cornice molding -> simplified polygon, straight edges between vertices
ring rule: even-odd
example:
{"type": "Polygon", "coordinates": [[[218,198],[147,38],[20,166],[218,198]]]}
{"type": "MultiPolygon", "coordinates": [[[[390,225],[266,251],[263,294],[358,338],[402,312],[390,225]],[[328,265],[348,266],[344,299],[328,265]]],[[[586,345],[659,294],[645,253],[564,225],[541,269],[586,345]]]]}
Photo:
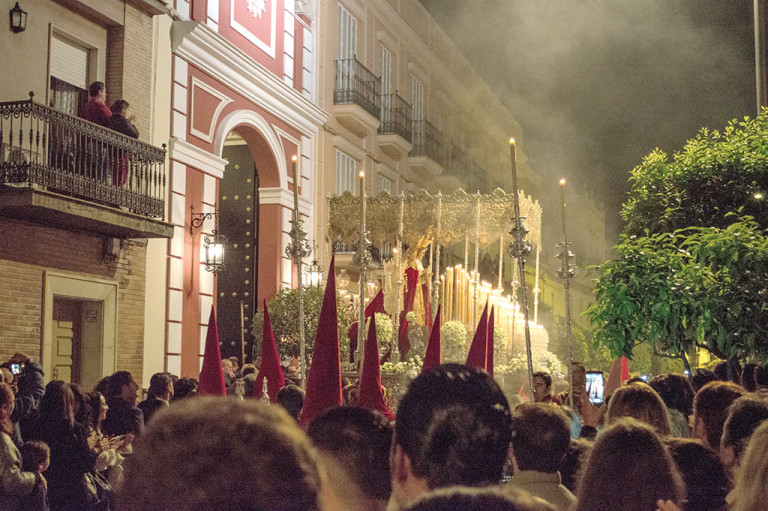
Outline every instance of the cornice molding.
{"type": "Polygon", "coordinates": [[[220,158],[209,152],[180,139],[172,137],[169,142],[169,158],[177,161],[183,164],[200,170],[218,179],[223,178],[224,171],[227,164],[226,160],[220,158]]]}
{"type": "Polygon", "coordinates": [[[305,136],[312,136],[329,119],[329,114],[315,105],[294,89],[290,87],[242,50],[203,23],[195,21],[174,21],[171,31],[172,52],[206,72],[250,101],[289,123],[305,136]]]}

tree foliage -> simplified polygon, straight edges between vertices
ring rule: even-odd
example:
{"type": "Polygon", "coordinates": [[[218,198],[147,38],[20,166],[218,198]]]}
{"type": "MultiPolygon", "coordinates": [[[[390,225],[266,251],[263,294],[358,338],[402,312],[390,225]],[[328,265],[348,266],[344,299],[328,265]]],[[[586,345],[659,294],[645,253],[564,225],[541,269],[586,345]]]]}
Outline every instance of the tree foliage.
{"type": "MultiPolygon", "coordinates": [[[[764,358],[768,353],[768,291],[765,278],[768,271],[768,231],[764,230],[750,217],[743,217],[725,228],[709,227],[695,227],[640,237],[623,235],[615,249],[618,255],[600,268],[601,275],[596,287],[596,303],[588,308],[587,315],[595,328],[595,342],[608,348],[613,356],[624,355],[631,359],[635,346],[648,342],[658,352],[679,356],[695,346],[704,347],[720,358],[731,359],[748,355],[764,358]]],[[[733,215],[727,215],[727,221],[734,221],[733,215]]]]}
{"type": "MultiPolygon", "coordinates": [[[[299,357],[299,317],[298,289],[282,289],[267,302],[278,353],[281,357],[299,357]]],[[[305,349],[308,363],[310,361],[316,335],[319,316],[324,294],[324,287],[305,287],[303,291],[305,335],[305,349]]],[[[337,294],[337,311],[339,330],[339,340],[341,349],[348,349],[349,341],[346,334],[349,323],[343,305],[342,299],[337,294]]],[[[254,351],[255,356],[260,355],[262,341],[264,312],[263,307],[258,309],[253,321],[254,351]]]]}
{"type": "Polygon", "coordinates": [[[627,235],[641,236],[673,231],[693,226],[725,228],[733,221],[725,216],[730,212],[753,217],[762,228],[768,228],[768,204],[765,199],[756,198],[756,194],[766,195],[768,191],[768,109],[755,119],[745,118],[742,122],[733,121],[721,132],[704,129],[670,160],[664,152],[657,149],[646,157],[631,173],[629,198],[623,206],[622,215],[627,235]]]}

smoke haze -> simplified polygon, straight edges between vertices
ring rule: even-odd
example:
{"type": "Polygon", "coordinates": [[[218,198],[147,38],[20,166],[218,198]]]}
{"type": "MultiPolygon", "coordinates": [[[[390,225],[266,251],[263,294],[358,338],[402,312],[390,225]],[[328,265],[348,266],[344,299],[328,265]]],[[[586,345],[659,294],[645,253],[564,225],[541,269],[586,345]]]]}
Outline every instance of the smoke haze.
{"type": "Polygon", "coordinates": [[[609,246],[616,242],[619,225],[618,211],[625,196],[629,171],[657,146],[670,154],[676,151],[703,126],[720,129],[731,119],[755,115],[754,43],[751,1],[689,0],[421,0],[424,5],[522,125],[525,135],[525,150],[532,168],[542,176],[542,201],[546,212],[557,193],[557,180],[564,175],[575,188],[589,192],[606,211],[609,246]]]}

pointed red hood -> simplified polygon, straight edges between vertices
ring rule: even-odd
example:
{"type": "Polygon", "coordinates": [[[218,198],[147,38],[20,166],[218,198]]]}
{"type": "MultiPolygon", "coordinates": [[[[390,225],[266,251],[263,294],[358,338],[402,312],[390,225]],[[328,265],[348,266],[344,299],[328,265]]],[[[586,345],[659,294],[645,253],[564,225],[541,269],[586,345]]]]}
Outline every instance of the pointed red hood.
{"type": "Polygon", "coordinates": [[[466,365],[478,367],[484,369],[486,368],[487,356],[487,336],[488,304],[487,301],[483,311],[470,347],[468,353],[466,365]]]}
{"type": "Polygon", "coordinates": [[[441,324],[441,305],[439,305],[431,331],[423,362],[422,373],[441,364],[441,338],[440,334],[441,324]]]}
{"type": "Polygon", "coordinates": [[[267,307],[266,300],[264,300],[264,314],[261,359],[261,366],[257,376],[254,392],[256,397],[261,395],[263,384],[263,379],[266,378],[268,383],[268,394],[271,402],[275,404],[277,393],[285,384],[283,375],[279,360],[270,318],[267,307]]]}
{"type": "Polygon", "coordinates": [[[338,325],[335,278],[335,256],[331,259],[323,302],[321,308],[311,364],[307,380],[305,400],[300,419],[301,426],[306,427],[316,415],[328,408],[341,405],[342,400],[338,332],[338,325]]]}
{"type": "Polygon", "coordinates": [[[199,376],[198,391],[198,395],[217,395],[224,396],[226,392],[222,367],[215,312],[215,309],[212,307],[208,325],[202,368],[199,376]]]}
{"type": "Polygon", "coordinates": [[[408,323],[406,320],[406,316],[413,308],[418,275],[418,270],[409,267],[405,272],[406,280],[406,290],[404,296],[404,304],[403,309],[400,313],[399,329],[398,334],[398,349],[403,357],[411,350],[411,345],[408,336],[408,323]]]}
{"type": "Polygon", "coordinates": [[[493,378],[494,362],[494,307],[495,306],[491,305],[491,309],[490,316],[488,322],[487,338],[486,359],[486,370],[493,378]]]}
{"type": "Polygon", "coordinates": [[[371,317],[369,329],[365,344],[365,350],[362,371],[360,381],[359,396],[358,405],[363,407],[381,412],[384,415],[392,422],[395,417],[387,407],[385,403],[381,388],[381,383],[377,335],[375,325],[375,316],[371,317]]]}

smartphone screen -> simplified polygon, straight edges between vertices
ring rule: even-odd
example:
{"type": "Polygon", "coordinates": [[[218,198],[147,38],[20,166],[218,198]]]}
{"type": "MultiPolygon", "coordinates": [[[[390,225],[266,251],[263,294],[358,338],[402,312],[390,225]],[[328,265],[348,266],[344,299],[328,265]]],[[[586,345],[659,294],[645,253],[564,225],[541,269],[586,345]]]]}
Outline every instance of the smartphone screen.
{"type": "Polygon", "coordinates": [[[601,404],[604,400],[604,374],[600,371],[586,371],[586,387],[590,401],[594,404],[601,404]]]}
{"type": "Polygon", "coordinates": [[[12,374],[17,375],[19,375],[21,372],[21,368],[20,364],[11,364],[11,370],[12,374]]]}

